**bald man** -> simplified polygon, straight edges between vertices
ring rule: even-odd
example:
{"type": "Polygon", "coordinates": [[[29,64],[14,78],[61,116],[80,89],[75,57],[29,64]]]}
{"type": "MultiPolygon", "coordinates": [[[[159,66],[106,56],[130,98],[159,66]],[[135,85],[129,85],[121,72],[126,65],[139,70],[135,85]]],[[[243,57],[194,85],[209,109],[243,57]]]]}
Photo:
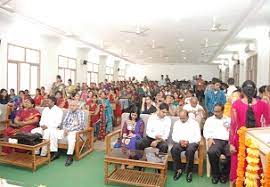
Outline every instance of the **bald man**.
{"type": "Polygon", "coordinates": [[[67,158],[65,164],[65,166],[70,166],[73,162],[73,154],[75,146],[76,140],[76,133],[81,130],[85,129],[85,115],[83,111],[79,109],[79,105],[78,101],[72,100],[69,105],[69,110],[64,119],[62,123],[62,128],[55,131],[51,132],[50,137],[51,148],[51,152],[54,152],[53,156],[51,160],[55,160],[59,157],[58,148],[58,140],[61,139],[66,139],[68,143],[67,158]]]}
{"type": "Polygon", "coordinates": [[[181,162],[181,152],[185,151],[185,154],[187,162],[186,173],[187,171],[186,181],[191,183],[192,179],[192,173],[194,161],[194,155],[199,146],[199,141],[201,140],[201,136],[200,129],[198,122],[191,118],[189,118],[188,113],[186,110],[181,110],[179,113],[179,117],[180,119],[175,122],[173,127],[172,138],[173,142],[174,142],[173,146],[171,150],[171,153],[174,163],[175,174],[173,178],[176,182],[181,176],[183,172],[183,166],[181,162]]]}
{"type": "Polygon", "coordinates": [[[187,111],[188,111],[189,115],[189,117],[190,117],[197,121],[200,125],[201,126],[202,119],[205,117],[205,112],[203,108],[199,103],[197,97],[191,97],[190,102],[189,104],[184,105],[183,109],[187,111]]]}

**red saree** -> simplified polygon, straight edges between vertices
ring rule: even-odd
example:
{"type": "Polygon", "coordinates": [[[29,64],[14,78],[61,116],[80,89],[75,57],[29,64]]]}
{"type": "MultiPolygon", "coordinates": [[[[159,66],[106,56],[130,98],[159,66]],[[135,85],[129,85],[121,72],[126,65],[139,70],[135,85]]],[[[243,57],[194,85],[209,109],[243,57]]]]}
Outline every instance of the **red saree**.
{"type": "MultiPolygon", "coordinates": [[[[16,116],[15,120],[16,119],[19,121],[28,121],[33,119],[37,117],[38,117],[39,120],[41,116],[39,112],[39,111],[34,108],[28,108],[30,109],[23,108],[25,109],[21,109],[17,112],[16,116]]],[[[4,135],[5,137],[9,137],[16,134],[18,132],[31,132],[31,130],[37,127],[38,122],[35,123],[26,125],[21,127],[15,128],[10,126],[4,130],[4,135]]],[[[3,147],[2,150],[5,153],[10,153],[12,149],[7,147],[3,147]]]]}

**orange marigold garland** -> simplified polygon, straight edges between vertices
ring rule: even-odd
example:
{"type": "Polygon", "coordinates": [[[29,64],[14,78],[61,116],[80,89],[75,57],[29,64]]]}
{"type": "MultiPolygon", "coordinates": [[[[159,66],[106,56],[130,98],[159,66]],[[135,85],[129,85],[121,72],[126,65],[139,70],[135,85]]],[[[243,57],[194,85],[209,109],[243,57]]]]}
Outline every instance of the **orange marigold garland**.
{"type": "Polygon", "coordinates": [[[237,172],[236,187],[243,187],[243,186],[245,179],[245,173],[244,168],[246,155],[245,148],[246,150],[245,143],[245,137],[247,129],[247,128],[243,126],[243,127],[240,128],[237,133],[238,133],[239,137],[239,144],[238,157],[237,172]]]}
{"type": "Polygon", "coordinates": [[[269,152],[266,156],[266,169],[262,175],[261,184],[262,187],[270,187],[270,154],[269,152]]]}
{"type": "Polygon", "coordinates": [[[258,170],[260,170],[259,164],[260,160],[260,153],[258,148],[258,144],[250,138],[248,138],[247,140],[246,138],[245,144],[247,148],[247,155],[246,159],[247,163],[245,174],[245,186],[248,187],[257,187],[257,181],[260,177],[258,174],[258,170]]]}

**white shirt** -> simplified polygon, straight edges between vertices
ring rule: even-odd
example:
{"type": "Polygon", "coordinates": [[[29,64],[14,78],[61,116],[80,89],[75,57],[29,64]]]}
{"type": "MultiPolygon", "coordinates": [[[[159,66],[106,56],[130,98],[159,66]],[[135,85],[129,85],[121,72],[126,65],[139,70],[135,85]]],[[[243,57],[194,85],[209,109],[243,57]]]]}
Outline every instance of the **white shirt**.
{"type": "Polygon", "coordinates": [[[193,118],[194,120],[196,117],[196,116],[193,112],[194,110],[198,115],[199,110],[200,110],[204,111],[203,107],[201,105],[197,104],[196,107],[192,107],[191,104],[188,104],[184,105],[183,109],[189,112],[190,112],[192,113],[189,113],[189,117],[193,118]]]}
{"type": "Polygon", "coordinates": [[[203,133],[206,140],[210,138],[213,139],[228,140],[229,138],[229,134],[230,120],[231,122],[230,118],[229,118],[225,116],[221,119],[216,118],[215,116],[210,116],[206,121],[204,125],[204,128],[203,133]]]}
{"type": "Polygon", "coordinates": [[[63,111],[58,106],[54,105],[51,109],[48,107],[44,108],[44,111],[43,109],[40,122],[40,126],[45,125],[49,128],[55,128],[60,127],[62,121],[63,111]]]}
{"type": "Polygon", "coordinates": [[[155,137],[158,135],[161,135],[162,139],[165,140],[168,138],[170,132],[171,124],[171,119],[167,116],[163,117],[165,118],[161,118],[156,114],[152,114],[149,118],[147,123],[146,134],[147,136],[151,138],[156,139],[155,137]]]}
{"type": "Polygon", "coordinates": [[[230,85],[227,89],[227,94],[226,94],[228,99],[228,96],[229,98],[231,94],[236,90],[238,89],[233,85],[230,85]]]}
{"type": "Polygon", "coordinates": [[[188,141],[190,143],[197,143],[201,140],[201,136],[200,127],[197,121],[196,121],[191,118],[189,118],[184,124],[180,119],[175,122],[173,128],[172,136],[172,140],[176,143],[179,143],[181,139],[182,140],[188,141]]]}
{"type": "Polygon", "coordinates": [[[163,79],[162,79],[158,82],[158,86],[166,86],[166,81],[163,79]]]}

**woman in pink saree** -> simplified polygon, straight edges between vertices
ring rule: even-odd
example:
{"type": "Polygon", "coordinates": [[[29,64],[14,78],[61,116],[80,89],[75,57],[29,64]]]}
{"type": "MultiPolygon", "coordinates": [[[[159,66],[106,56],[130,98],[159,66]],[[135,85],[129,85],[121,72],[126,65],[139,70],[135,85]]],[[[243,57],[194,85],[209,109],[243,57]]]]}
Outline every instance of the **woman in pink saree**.
{"type": "Polygon", "coordinates": [[[231,182],[235,184],[237,176],[237,166],[238,162],[237,158],[239,143],[239,138],[237,132],[242,126],[246,126],[248,128],[261,127],[265,125],[270,123],[270,118],[269,105],[262,101],[255,98],[256,96],[256,84],[252,81],[248,80],[243,83],[242,88],[242,92],[243,98],[238,100],[234,102],[232,106],[231,121],[230,135],[229,139],[231,155],[231,163],[230,178],[231,182]],[[261,122],[264,120],[265,124],[261,122]]]}

